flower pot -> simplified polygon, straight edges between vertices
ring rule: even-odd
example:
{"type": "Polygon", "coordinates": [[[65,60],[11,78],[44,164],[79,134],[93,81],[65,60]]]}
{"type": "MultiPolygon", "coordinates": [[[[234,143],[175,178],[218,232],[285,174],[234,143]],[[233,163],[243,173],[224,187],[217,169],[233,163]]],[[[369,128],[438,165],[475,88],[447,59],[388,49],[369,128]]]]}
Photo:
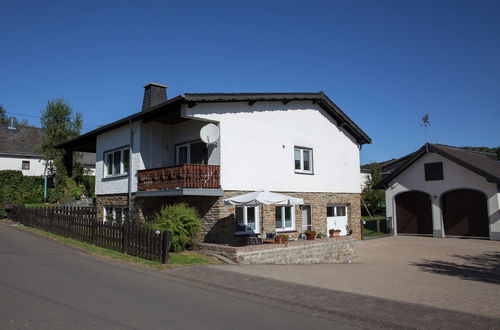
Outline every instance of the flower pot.
{"type": "Polygon", "coordinates": [[[280,244],[285,244],[287,242],[286,238],[282,237],[275,237],[275,243],[280,244]]]}
{"type": "Polygon", "coordinates": [[[309,240],[314,240],[316,238],[316,234],[314,233],[306,233],[306,239],[309,240]]]}
{"type": "Polygon", "coordinates": [[[334,237],[334,232],[333,231],[329,231],[329,237],[332,238],[334,237]]]}
{"type": "Polygon", "coordinates": [[[340,235],[340,231],[335,231],[334,233],[334,237],[339,237],[340,235]]]}

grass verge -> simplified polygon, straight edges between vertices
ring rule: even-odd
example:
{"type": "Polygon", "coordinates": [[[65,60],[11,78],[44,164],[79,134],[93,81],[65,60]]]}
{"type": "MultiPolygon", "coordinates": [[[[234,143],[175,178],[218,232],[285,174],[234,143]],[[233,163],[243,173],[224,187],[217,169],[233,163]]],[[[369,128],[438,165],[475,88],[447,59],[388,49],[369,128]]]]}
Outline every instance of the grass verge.
{"type": "Polygon", "coordinates": [[[191,265],[210,264],[220,263],[215,259],[193,251],[186,251],[178,253],[170,253],[170,259],[167,265],[161,263],[140,258],[112,250],[100,247],[90,244],[82,242],[69,238],[57,235],[46,231],[18,224],[18,228],[25,230],[74,247],[78,248],[96,256],[107,258],[143,266],[159,270],[191,265]]]}

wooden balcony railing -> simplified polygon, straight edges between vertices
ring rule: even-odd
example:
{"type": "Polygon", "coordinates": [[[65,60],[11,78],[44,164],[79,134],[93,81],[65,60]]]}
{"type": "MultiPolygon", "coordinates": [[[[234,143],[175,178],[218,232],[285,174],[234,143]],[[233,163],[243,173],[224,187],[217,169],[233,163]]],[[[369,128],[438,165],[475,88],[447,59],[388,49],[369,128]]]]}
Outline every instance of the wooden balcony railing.
{"type": "Polygon", "coordinates": [[[138,191],[146,191],[170,189],[185,188],[210,189],[216,189],[220,188],[220,166],[216,165],[188,164],[184,164],[160,168],[148,169],[138,171],[138,191]]]}

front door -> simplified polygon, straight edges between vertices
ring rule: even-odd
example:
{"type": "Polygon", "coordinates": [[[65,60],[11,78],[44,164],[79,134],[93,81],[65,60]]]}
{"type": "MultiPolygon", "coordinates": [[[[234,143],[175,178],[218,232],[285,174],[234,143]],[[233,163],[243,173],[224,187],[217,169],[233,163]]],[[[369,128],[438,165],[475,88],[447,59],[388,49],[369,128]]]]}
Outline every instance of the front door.
{"type": "Polygon", "coordinates": [[[310,230],[312,229],[311,216],[311,206],[309,205],[303,205],[302,208],[302,229],[303,231],[310,230]]]}
{"type": "Polygon", "coordinates": [[[327,233],[331,229],[336,229],[340,230],[340,235],[347,236],[347,226],[348,224],[347,209],[346,205],[338,205],[334,206],[327,206],[327,233]]]}

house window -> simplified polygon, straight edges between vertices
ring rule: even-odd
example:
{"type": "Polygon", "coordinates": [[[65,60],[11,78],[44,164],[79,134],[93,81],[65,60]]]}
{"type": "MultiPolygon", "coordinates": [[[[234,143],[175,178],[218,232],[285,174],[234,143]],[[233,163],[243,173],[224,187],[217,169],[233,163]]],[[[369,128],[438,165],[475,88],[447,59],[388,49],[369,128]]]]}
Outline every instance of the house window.
{"type": "Polygon", "coordinates": [[[30,161],[22,161],[22,170],[30,170],[30,161]]]}
{"type": "Polygon", "coordinates": [[[346,206],[328,206],[327,209],[327,217],[345,217],[346,215],[346,206]]]}
{"type": "Polygon", "coordinates": [[[109,222],[116,223],[114,222],[122,223],[124,222],[128,214],[128,207],[124,206],[104,206],[103,211],[103,222],[109,222]]]}
{"type": "Polygon", "coordinates": [[[104,172],[106,177],[121,175],[127,174],[129,166],[129,152],[130,152],[128,148],[119,149],[107,152],[104,155],[105,165],[104,172]]]}
{"type": "Polygon", "coordinates": [[[282,231],[295,230],[295,224],[294,207],[292,206],[277,206],[276,209],[275,227],[277,232],[282,231]]]}
{"type": "Polygon", "coordinates": [[[295,173],[307,173],[312,174],[313,172],[313,154],[312,149],[308,148],[296,147],[294,149],[294,161],[295,173]]]}
{"type": "Polygon", "coordinates": [[[191,142],[177,145],[176,148],[176,164],[208,164],[208,150],[205,144],[199,140],[195,142],[191,142]]]}
{"type": "Polygon", "coordinates": [[[235,214],[237,223],[241,226],[246,226],[245,231],[248,227],[256,233],[260,232],[259,213],[259,206],[237,206],[235,214]]]}
{"type": "Polygon", "coordinates": [[[443,166],[442,162],[435,162],[433,163],[428,163],[424,164],[425,176],[425,181],[428,181],[443,180],[444,177],[443,172],[443,166]]]}

